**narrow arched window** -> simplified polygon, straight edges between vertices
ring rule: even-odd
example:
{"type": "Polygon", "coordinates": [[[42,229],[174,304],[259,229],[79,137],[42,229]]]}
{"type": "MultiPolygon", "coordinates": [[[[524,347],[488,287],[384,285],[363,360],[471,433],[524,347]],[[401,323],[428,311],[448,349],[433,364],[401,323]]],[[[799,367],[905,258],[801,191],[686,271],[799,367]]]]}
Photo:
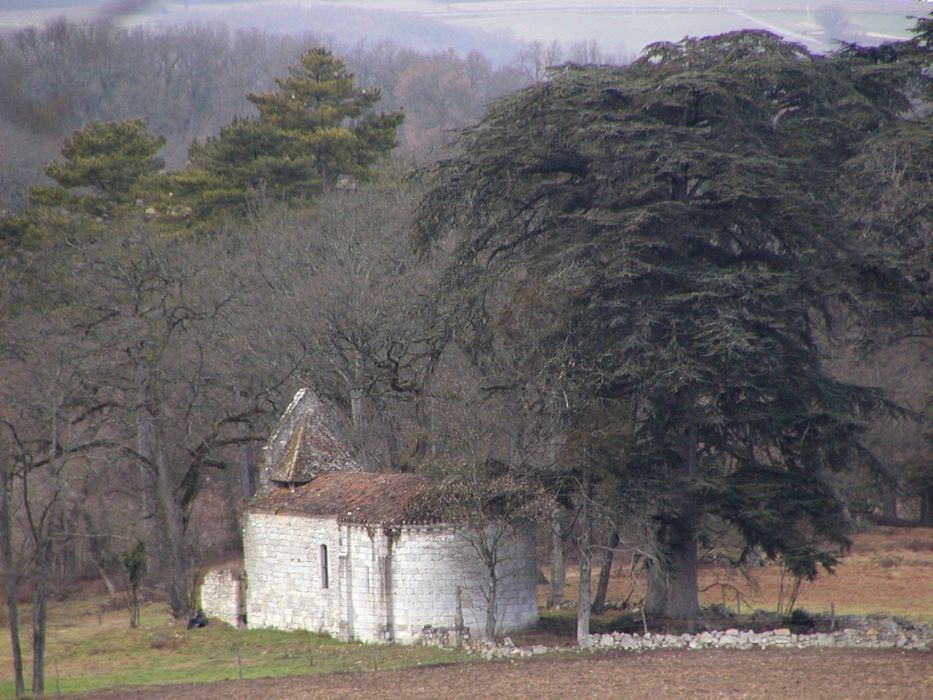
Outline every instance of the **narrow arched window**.
{"type": "Polygon", "coordinates": [[[320,571],[321,587],[325,589],[329,588],[328,567],[328,556],[327,545],[321,544],[320,547],[320,571]]]}

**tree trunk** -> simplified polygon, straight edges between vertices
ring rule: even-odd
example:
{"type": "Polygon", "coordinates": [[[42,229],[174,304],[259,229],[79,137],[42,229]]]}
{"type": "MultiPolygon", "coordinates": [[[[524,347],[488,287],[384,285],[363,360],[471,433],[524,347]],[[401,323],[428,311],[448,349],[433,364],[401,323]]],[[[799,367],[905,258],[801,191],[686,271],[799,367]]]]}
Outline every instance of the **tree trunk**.
{"type": "Polygon", "coordinates": [[[160,439],[156,447],[156,482],[158,509],[162,526],[170,551],[171,582],[169,590],[171,611],[175,618],[188,617],[192,611],[189,588],[190,563],[185,540],[185,529],[182,512],[174,496],[174,481],[160,439]]]}
{"type": "Polygon", "coordinates": [[[697,586],[697,544],[693,533],[688,533],[665,542],[659,541],[665,560],[663,564],[649,566],[646,602],[646,612],[653,616],[687,623],[688,632],[692,630],[699,613],[697,586]]]}
{"type": "Polygon", "coordinates": [[[171,612],[175,618],[187,617],[192,612],[189,589],[190,562],[186,545],[184,516],[175,496],[175,481],[165,453],[161,432],[150,399],[152,389],[148,369],[138,356],[134,356],[137,366],[137,440],[139,453],[150,468],[144,472],[154,491],[154,500],[160,528],[155,541],[161,540],[167,544],[169,561],[167,563],[171,573],[169,592],[171,612]]]}
{"type": "Polygon", "coordinates": [[[42,537],[36,542],[34,586],[32,601],[33,606],[32,615],[33,666],[32,681],[32,694],[38,698],[44,695],[45,654],[46,648],[47,608],[49,567],[51,563],[52,547],[52,540],[42,537]]]}
{"type": "Polygon", "coordinates": [[[618,531],[614,530],[611,534],[604,552],[598,582],[596,594],[593,603],[592,608],[593,614],[601,614],[604,612],[609,582],[614,555],[614,548],[618,546],[620,539],[618,531]]]}
{"type": "Polygon", "coordinates": [[[116,588],[106,571],[109,561],[108,547],[105,536],[100,533],[87,509],[82,509],[82,517],[84,521],[91,557],[107,590],[109,603],[113,604],[116,597],[116,588]]]}
{"type": "Polygon", "coordinates": [[[920,494],[921,505],[920,510],[920,520],[923,525],[933,526],[933,484],[921,487],[920,494]]]}
{"type": "Polygon", "coordinates": [[[116,598],[116,589],[111,579],[102,566],[96,560],[95,563],[102,581],[107,591],[108,601],[112,606],[116,598]]]}
{"type": "Polygon", "coordinates": [[[10,492],[12,487],[12,476],[5,468],[0,475],[0,532],[0,554],[2,561],[11,640],[11,646],[15,696],[19,698],[25,695],[22,651],[19,636],[19,611],[16,593],[17,579],[14,563],[12,540],[12,525],[10,492]]]}
{"type": "Polygon", "coordinates": [[[671,486],[679,490],[681,503],[678,511],[665,513],[665,523],[659,527],[657,534],[657,545],[659,552],[659,561],[649,567],[647,592],[645,604],[647,612],[653,616],[685,622],[688,630],[692,631],[699,615],[697,580],[697,552],[696,531],[698,518],[696,505],[690,492],[690,482],[697,469],[697,435],[695,425],[689,420],[690,404],[686,402],[687,426],[682,434],[679,448],[680,464],[679,482],[671,486]]]}
{"type": "Polygon", "coordinates": [[[577,639],[578,645],[590,632],[591,600],[591,561],[592,557],[591,546],[592,517],[591,508],[591,487],[588,479],[583,490],[583,500],[581,514],[579,545],[580,561],[578,595],[577,622],[577,639]]]}
{"type": "Polygon", "coordinates": [[[897,519],[897,508],[896,489],[893,483],[889,480],[885,479],[882,484],[881,492],[882,504],[882,513],[883,517],[891,519],[897,519]]]}
{"type": "Polygon", "coordinates": [[[561,606],[564,602],[565,597],[566,575],[564,555],[564,547],[563,526],[560,508],[556,508],[552,511],[551,530],[552,537],[551,548],[551,577],[547,607],[554,608],[561,606]]]}
{"type": "Polygon", "coordinates": [[[148,371],[136,352],[131,355],[136,365],[136,446],[140,458],[138,462],[139,492],[141,513],[146,523],[147,537],[153,545],[152,552],[156,560],[161,562],[164,555],[164,549],[161,545],[161,533],[156,529],[152,518],[156,513],[157,508],[153,502],[153,495],[157,490],[154,477],[155,469],[155,462],[153,445],[155,424],[155,416],[149,404],[149,395],[150,385],[148,371]]]}
{"type": "Polygon", "coordinates": [[[491,640],[495,637],[497,618],[496,614],[497,598],[497,574],[494,561],[488,568],[488,580],[487,607],[485,621],[485,640],[491,640]]]}
{"type": "Polygon", "coordinates": [[[429,407],[426,405],[428,400],[423,391],[415,398],[415,418],[417,429],[417,440],[412,458],[413,463],[417,464],[434,455],[436,451],[434,444],[433,425],[429,407]]]}
{"type": "Polygon", "coordinates": [[[241,494],[243,498],[244,502],[248,502],[255,493],[254,464],[255,463],[253,446],[248,444],[241,444],[238,449],[238,463],[240,475],[241,494]]]}

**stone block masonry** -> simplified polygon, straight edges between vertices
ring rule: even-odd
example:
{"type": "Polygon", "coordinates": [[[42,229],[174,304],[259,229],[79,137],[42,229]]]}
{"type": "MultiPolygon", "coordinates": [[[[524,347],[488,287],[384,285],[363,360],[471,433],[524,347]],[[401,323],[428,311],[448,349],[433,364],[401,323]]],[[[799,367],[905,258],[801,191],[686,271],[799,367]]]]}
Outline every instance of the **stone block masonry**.
{"type": "Polygon", "coordinates": [[[242,571],[237,569],[217,569],[206,572],[200,588],[200,608],[210,618],[222,621],[236,628],[242,627],[244,612],[243,606],[244,598],[243,593],[244,575],[242,571]]]}
{"type": "MultiPolygon", "coordinates": [[[[303,629],[330,634],[338,639],[377,642],[419,643],[425,627],[446,628],[465,626],[471,628],[475,638],[482,635],[486,615],[488,571],[480,561],[468,534],[446,526],[401,526],[388,529],[379,526],[339,523],[336,518],[250,511],[244,530],[244,564],[250,578],[246,589],[246,612],[250,628],[303,629]]],[[[497,597],[498,631],[505,632],[528,628],[537,622],[535,591],[537,572],[529,533],[517,532],[501,544],[497,597]]]]}

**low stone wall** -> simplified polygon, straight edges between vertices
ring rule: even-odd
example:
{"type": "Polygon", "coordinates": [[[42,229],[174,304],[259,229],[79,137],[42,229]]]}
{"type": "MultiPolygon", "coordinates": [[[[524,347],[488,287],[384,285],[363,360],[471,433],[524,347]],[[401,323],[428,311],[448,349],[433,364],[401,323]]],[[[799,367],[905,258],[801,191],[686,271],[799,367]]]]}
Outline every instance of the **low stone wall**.
{"type": "Polygon", "coordinates": [[[473,645],[469,627],[453,628],[442,628],[427,626],[422,630],[421,639],[421,645],[449,649],[471,648],[473,645]]]}
{"type": "Polygon", "coordinates": [[[243,600],[242,587],[244,583],[244,576],[241,570],[233,569],[213,569],[206,573],[200,588],[200,606],[207,617],[219,620],[236,628],[243,627],[243,600]]]}
{"type": "Polygon", "coordinates": [[[745,650],[775,648],[849,648],[895,649],[909,651],[928,651],[933,649],[933,628],[922,625],[903,624],[891,619],[877,620],[861,620],[853,621],[853,626],[830,633],[795,634],[790,629],[784,628],[761,632],[735,629],[708,631],[697,634],[669,634],[657,633],[635,634],[620,633],[588,635],[578,647],[549,647],[542,645],[523,647],[516,646],[508,636],[500,643],[481,642],[468,648],[468,653],[480,655],[483,659],[526,657],[554,652],[574,652],[619,650],[642,652],[665,649],[734,649],[745,650]]]}

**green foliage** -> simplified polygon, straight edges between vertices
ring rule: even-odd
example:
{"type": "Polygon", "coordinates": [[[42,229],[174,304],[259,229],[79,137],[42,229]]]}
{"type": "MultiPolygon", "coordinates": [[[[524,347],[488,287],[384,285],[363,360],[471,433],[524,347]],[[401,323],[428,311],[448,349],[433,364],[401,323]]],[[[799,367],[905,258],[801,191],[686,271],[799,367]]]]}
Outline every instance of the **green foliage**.
{"type": "Polygon", "coordinates": [[[142,120],[132,119],[122,122],[92,122],[77,131],[65,141],[62,151],[63,160],[50,163],[44,171],[54,181],[54,185],[33,187],[30,191],[31,205],[19,212],[0,216],[0,240],[14,246],[39,244],[43,242],[78,237],[101,232],[109,222],[133,213],[140,201],[151,200],[151,190],[164,163],[156,154],[165,143],[164,137],[148,133],[142,120]]]}
{"type": "Polygon", "coordinates": [[[933,50],[933,11],[928,17],[915,17],[916,21],[914,27],[910,30],[914,37],[912,42],[922,49],[929,51],[933,50]]]}
{"type": "Polygon", "coordinates": [[[53,162],[44,171],[58,185],[53,187],[38,187],[31,190],[34,203],[47,207],[62,207],[69,211],[100,217],[112,217],[119,207],[133,203],[143,181],[163,168],[164,162],[155,155],[165,143],[164,137],[148,134],[141,119],[132,119],[122,122],[93,122],[74,133],[70,139],[66,139],[62,152],[64,162],[53,162]]]}
{"type": "Polygon", "coordinates": [[[140,610],[139,587],[148,570],[148,566],[145,545],[140,539],[135,544],[123,552],[120,557],[120,564],[126,585],[128,598],[128,609],[130,617],[130,626],[137,629],[140,625],[140,610]]]}
{"type": "Polygon", "coordinates": [[[236,120],[222,129],[219,135],[201,144],[195,141],[188,154],[193,168],[168,183],[174,194],[191,207],[196,220],[216,210],[242,212],[263,199],[305,202],[325,189],[332,187],[342,175],[362,180],[369,176],[371,166],[395,146],[395,133],[402,120],[402,113],[376,114],[373,108],[380,98],[379,91],[358,88],[342,62],[325,49],[312,49],[304,54],[299,65],[289,69],[289,77],[276,80],[279,89],[275,92],[246,95],[259,111],[258,118],[236,120]]]}
{"type": "Polygon", "coordinates": [[[130,586],[137,589],[147,571],[147,557],[144,543],[138,540],[135,545],[126,550],[120,557],[120,563],[130,586]]]}
{"type": "Polygon", "coordinates": [[[268,198],[276,200],[305,199],[320,191],[320,182],[316,172],[314,159],[309,155],[300,153],[287,135],[275,128],[256,120],[237,119],[222,128],[218,136],[207,140],[204,144],[194,142],[189,151],[191,168],[170,178],[167,184],[178,201],[189,204],[192,211],[184,213],[197,221],[209,218],[214,211],[245,211],[258,200],[268,198]]]}
{"type": "Polygon", "coordinates": [[[748,540],[789,561],[794,572],[807,577],[834,561],[834,550],[845,545],[846,517],[828,475],[862,458],[857,440],[871,412],[885,405],[877,391],[836,381],[824,368],[818,344],[832,303],[895,310],[914,307],[917,291],[900,262],[869,237],[854,238],[840,219],[844,205],[837,184],[843,162],[857,152],[863,139],[896,122],[921,74],[912,66],[895,75],[880,65],[871,80],[848,59],[823,59],[767,33],[750,31],[648,46],[641,59],[624,69],[566,67],[553,81],[497,102],[481,124],[462,135],[459,155],[440,164],[420,210],[416,241],[424,251],[439,243],[456,250],[446,289],[462,311],[460,333],[481,359],[493,352],[561,387],[563,421],[581,429],[596,404],[633,406],[634,429],[625,451],[612,462],[623,489],[638,489],[643,507],[656,521],[661,557],[694,539],[710,515],[732,523],[748,540]],[[545,304],[539,324],[524,338],[510,333],[506,321],[523,302],[529,283],[531,279],[545,304]]]}

